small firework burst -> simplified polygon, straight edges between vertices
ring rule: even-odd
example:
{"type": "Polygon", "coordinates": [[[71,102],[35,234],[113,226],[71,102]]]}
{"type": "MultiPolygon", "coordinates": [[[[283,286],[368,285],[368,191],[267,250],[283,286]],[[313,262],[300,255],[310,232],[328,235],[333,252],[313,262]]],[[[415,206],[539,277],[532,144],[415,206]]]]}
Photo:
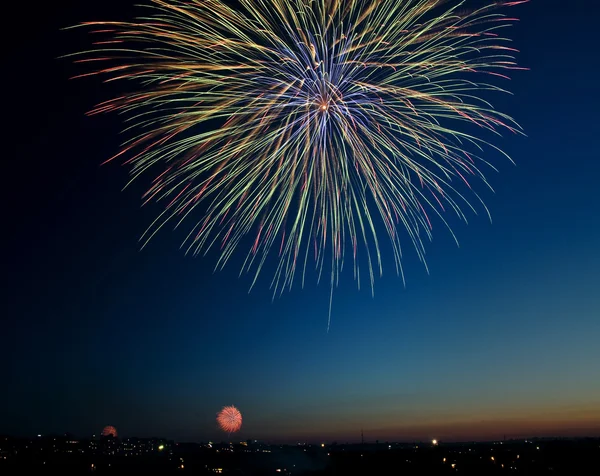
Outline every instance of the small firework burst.
{"type": "Polygon", "coordinates": [[[217,422],[220,428],[224,431],[228,433],[233,433],[239,431],[242,425],[242,417],[241,413],[234,405],[223,407],[221,411],[217,414],[217,422]]]}
{"type": "Polygon", "coordinates": [[[114,438],[118,437],[117,436],[117,431],[115,427],[110,425],[104,427],[101,434],[106,437],[107,436],[111,436],[114,438]]]}

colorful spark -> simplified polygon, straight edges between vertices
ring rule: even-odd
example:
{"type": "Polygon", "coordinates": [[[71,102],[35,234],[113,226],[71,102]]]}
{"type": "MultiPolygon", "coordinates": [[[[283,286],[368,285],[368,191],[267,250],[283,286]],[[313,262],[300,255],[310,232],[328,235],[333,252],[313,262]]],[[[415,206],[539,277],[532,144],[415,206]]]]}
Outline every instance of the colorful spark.
{"type": "Polygon", "coordinates": [[[218,250],[217,269],[221,269],[241,247],[247,249],[240,273],[252,272],[252,288],[263,268],[275,269],[271,285],[275,295],[289,289],[298,277],[304,286],[309,262],[314,262],[318,282],[326,271],[332,292],[348,259],[360,289],[365,273],[372,291],[375,276],[383,274],[382,234],[388,236],[396,272],[404,278],[401,246],[406,238],[426,267],[424,241],[431,239],[434,215],[453,233],[445,216],[447,211],[466,221],[465,209],[476,211],[472,198],[488,211],[470,183],[474,177],[489,187],[481,168],[492,165],[484,151],[505,153],[480,136],[522,132],[518,124],[488,103],[490,92],[507,92],[494,83],[518,68],[514,58],[515,50],[501,33],[516,21],[501,11],[529,0],[490,0],[486,5],[469,8],[471,0],[240,0],[234,3],[221,0],[152,0],[149,15],[132,22],[88,22],[96,47],[77,60],[95,68],[82,76],[101,75],[108,81],[126,80],[142,87],[98,105],[90,114],[117,111],[126,115],[129,138],[112,160],[123,157],[132,168],[132,181],[153,169],[155,178],[144,196],[144,203],[154,200],[166,205],[142,237],[143,247],[166,224],[192,223],[182,246],[193,255],[218,250]],[[270,256],[275,256],[274,266],[266,265],[270,256]]]}

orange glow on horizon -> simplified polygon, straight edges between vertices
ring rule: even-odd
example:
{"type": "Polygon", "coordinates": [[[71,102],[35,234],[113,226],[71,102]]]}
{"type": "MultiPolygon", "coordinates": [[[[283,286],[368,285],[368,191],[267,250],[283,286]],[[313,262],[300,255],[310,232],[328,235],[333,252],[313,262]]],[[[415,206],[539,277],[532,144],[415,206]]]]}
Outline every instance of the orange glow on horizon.
{"type": "MultiPolygon", "coordinates": [[[[369,429],[365,428],[365,441],[407,439],[432,443],[431,435],[436,435],[437,442],[441,441],[502,440],[505,436],[509,439],[520,439],[534,437],[549,437],[554,436],[577,437],[594,436],[600,432],[600,405],[593,409],[593,405],[562,410],[556,409],[537,414],[525,408],[510,415],[500,415],[496,414],[496,418],[491,418],[483,412],[466,416],[455,416],[445,415],[435,419],[415,414],[415,420],[427,421],[420,424],[416,421],[396,425],[373,418],[369,429]]],[[[361,424],[347,420],[341,424],[329,421],[327,426],[323,426],[323,421],[308,421],[304,420],[291,422],[285,426],[285,433],[294,434],[294,438],[317,439],[332,441],[343,438],[359,439],[355,428],[361,424]],[[305,428],[312,428],[308,432],[305,428]]]]}

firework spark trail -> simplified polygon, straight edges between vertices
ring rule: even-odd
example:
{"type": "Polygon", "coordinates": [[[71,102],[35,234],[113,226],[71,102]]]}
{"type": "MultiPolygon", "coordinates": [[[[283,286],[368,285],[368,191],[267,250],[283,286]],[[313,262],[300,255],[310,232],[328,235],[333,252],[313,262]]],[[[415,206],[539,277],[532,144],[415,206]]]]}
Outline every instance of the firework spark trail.
{"type": "Polygon", "coordinates": [[[383,272],[379,228],[384,227],[392,247],[396,270],[403,278],[400,228],[404,228],[420,259],[425,263],[424,238],[431,239],[431,215],[436,215],[450,229],[442,214],[449,211],[466,220],[463,209],[476,210],[459,190],[465,187],[485,207],[469,183],[475,177],[487,183],[479,167],[490,164],[480,156],[485,146],[502,151],[469,132],[469,124],[498,135],[503,130],[520,133],[519,125],[481,98],[482,91],[505,91],[483,78],[498,78],[515,69],[514,50],[500,32],[514,21],[498,9],[527,2],[497,0],[468,11],[469,1],[435,0],[239,0],[237,9],[220,0],[152,0],[152,15],[132,22],[85,22],[98,40],[82,61],[98,68],[91,73],[107,77],[106,81],[136,80],[142,89],[100,104],[90,114],[117,111],[128,115],[126,132],[133,134],[114,158],[127,157],[133,180],[151,169],[159,171],[143,199],[162,201],[167,205],[141,239],[144,246],[168,221],[178,226],[195,212],[203,214],[182,245],[193,254],[219,249],[218,269],[223,267],[249,234],[253,239],[240,273],[254,270],[253,287],[272,250],[280,256],[272,282],[275,295],[290,287],[300,271],[303,285],[310,257],[314,259],[320,281],[327,260],[333,290],[350,250],[356,280],[361,287],[360,260],[366,259],[369,283],[373,290],[375,274],[383,272]]]}

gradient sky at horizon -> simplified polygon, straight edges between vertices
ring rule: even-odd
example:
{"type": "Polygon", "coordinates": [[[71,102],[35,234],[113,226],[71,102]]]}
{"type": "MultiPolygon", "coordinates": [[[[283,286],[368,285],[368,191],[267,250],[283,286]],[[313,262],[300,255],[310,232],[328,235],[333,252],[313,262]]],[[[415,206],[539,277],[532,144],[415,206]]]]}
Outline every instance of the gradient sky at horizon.
{"type": "Polygon", "coordinates": [[[494,158],[500,173],[488,175],[496,194],[478,187],[494,219],[470,215],[468,224],[451,221],[461,247],[457,247],[441,222],[435,223],[433,243],[427,244],[429,275],[407,248],[405,287],[390,263],[376,282],[374,299],[368,289],[358,291],[349,271],[334,295],[331,332],[327,333],[328,285],[310,282],[272,301],[267,274],[249,294],[250,277],[239,278],[235,264],[214,274],[215,256],[187,258],[179,248],[185,233],[165,230],[142,252],[137,241],[160,207],[139,207],[146,179],[123,192],[128,170],[116,164],[98,166],[119,147],[120,119],[114,115],[87,117],[83,113],[112,93],[97,80],[69,81],[76,68],[56,56],[88,46],[86,35],[62,32],[58,29],[84,20],[128,19],[137,12],[130,1],[70,0],[22,13],[29,20],[14,25],[6,106],[11,123],[5,142],[10,146],[3,161],[5,218],[0,352],[4,385],[0,397],[0,433],[27,434],[71,432],[80,435],[97,433],[107,424],[116,426],[120,435],[159,436],[196,441],[222,438],[214,419],[221,406],[235,404],[245,415],[240,437],[292,442],[298,439],[359,440],[361,427],[369,439],[477,439],[556,435],[600,435],[600,221],[597,84],[600,72],[594,40],[600,6],[584,1],[534,0],[511,11],[522,20],[511,31],[520,64],[532,71],[515,73],[508,87],[515,96],[496,96],[496,104],[522,124],[528,137],[508,136],[495,142],[510,154],[517,165],[494,158]]]}

